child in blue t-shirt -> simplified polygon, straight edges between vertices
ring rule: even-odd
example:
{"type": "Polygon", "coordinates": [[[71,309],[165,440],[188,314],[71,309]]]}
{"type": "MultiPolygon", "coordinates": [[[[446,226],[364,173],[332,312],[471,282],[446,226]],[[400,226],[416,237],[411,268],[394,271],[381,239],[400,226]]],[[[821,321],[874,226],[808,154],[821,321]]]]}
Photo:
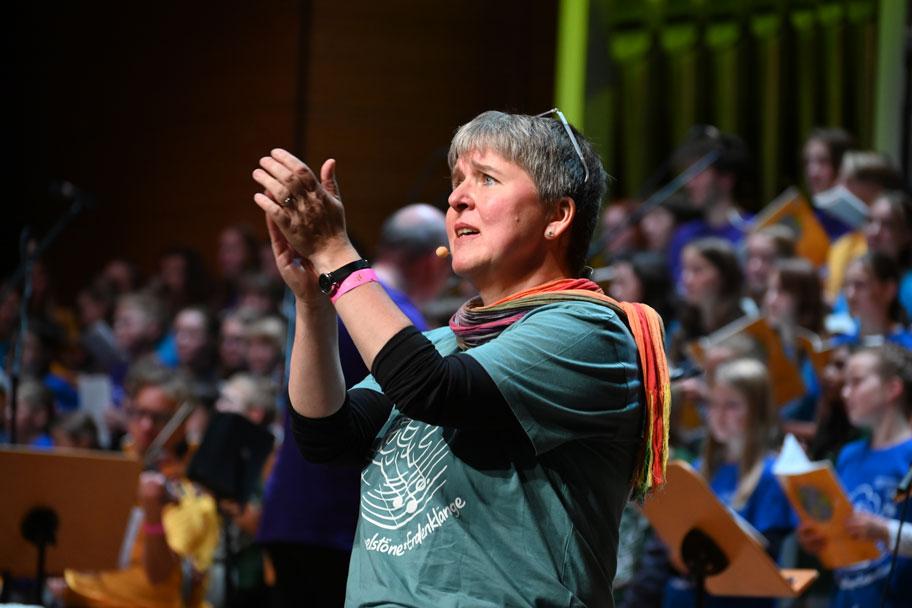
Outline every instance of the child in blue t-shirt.
{"type": "MultiPolygon", "coordinates": [[[[890,552],[895,535],[898,506],[893,499],[899,482],[912,464],[912,352],[893,344],[885,344],[879,347],[863,349],[852,355],[848,362],[843,393],[849,418],[854,426],[867,429],[871,438],[853,442],[843,448],[837,460],[836,471],[856,511],[856,515],[845,522],[848,533],[860,538],[869,538],[877,542],[882,552],[879,558],[834,571],[835,583],[831,606],[837,608],[879,606],[890,569],[890,552]]],[[[912,558],[899,557],[887,593],[886,607],[912,607],[912,558]]],[[[814,554],[821,552],[826,540],[812,524],[801,524],[798,541],[807,552],[814,554]]]]}
{"type": "MultiPolygon", "coordinates": [[[[768,542],[767,550],[775,559],[778,555],[781,542],[794,526],[794,518],[788,502],[772,472],[773,458],[769,451],[775,420],[771,405],[771,389],[768,373],[762,364],[752,359],[738,359],[721,365],[715,370],[710,391],[707,420],[709,433],[705,441],[698,467],[719,499],[764,535],[768,542]]],[[[691,607],[695,605],[695,592],[690,582],[682,577],[674,577],[666,584],[663,607],[691,607]]],[[[732,598],[707,596],[706,606],[745,607],[773,606],[774,600],[763,598],[732,598]]]]}

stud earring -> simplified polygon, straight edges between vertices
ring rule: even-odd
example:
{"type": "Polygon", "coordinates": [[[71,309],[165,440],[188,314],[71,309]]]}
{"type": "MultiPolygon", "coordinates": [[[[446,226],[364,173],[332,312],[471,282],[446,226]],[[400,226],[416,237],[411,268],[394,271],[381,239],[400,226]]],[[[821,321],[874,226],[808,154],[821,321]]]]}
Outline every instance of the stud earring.
{"type": "Polygon", "coordinates": [[[548,230],[545,235],[548,238],[552,238],[553,236],[553,232],[550,230],[548,230]]]}

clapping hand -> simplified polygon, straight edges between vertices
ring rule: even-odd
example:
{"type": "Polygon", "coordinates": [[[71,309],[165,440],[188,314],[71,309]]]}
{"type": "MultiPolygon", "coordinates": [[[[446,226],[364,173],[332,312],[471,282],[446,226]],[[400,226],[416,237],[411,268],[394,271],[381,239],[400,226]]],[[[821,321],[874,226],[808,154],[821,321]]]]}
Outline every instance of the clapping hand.
{"type": "Polygon", "coordinates": [[[321,258],[338,250],[351,247],[346,231],[344,212],[335,175],[335,160],[329,158],[321,167],[319,180],[307,165],[284,149],[273,149],[269,156],[260,159],[260,168],[253,171],[253,177],[265,190],[254,195],[254,200],[264,210],[277,266],[284,280],[299,299],[309,300],[318,298],[315,266],[321,258]]]}

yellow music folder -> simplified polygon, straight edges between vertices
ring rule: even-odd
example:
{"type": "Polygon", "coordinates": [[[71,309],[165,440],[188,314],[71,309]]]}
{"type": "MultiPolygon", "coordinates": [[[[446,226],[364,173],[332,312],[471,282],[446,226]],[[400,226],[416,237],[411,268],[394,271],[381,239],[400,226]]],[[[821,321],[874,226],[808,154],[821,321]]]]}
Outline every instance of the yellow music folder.
{"type": "Polygon", "coordinates": [[[880,552],[873,541],[852,539],[845,531],[844,523],[855,511],[829,462],[810,462],[794,435],[788,434],[773,470],[790,502],[803,523],[813,524],[828,540],[818,557],[823,565],[830,569],[840,568],[879,557],[880,552]]]}
{"type": "Polygon", "coordinates": [[[723,596],[779,598],[797,597],[806,590],[817,577],[818,571],[811,569],[780,569],[764,548],[762,535],[721,502],[703,478],[687,462],[676,460],[668,464],[666,485],[645,501],[642,510],[661,539],[669,549],[670,560],[680,572],[687,572],[681,550],[683,541],[690,530],[696,528],[711,538],[728,559],[728,566],[719,573],[706,578],[706,589],[714,595],[723,596]]]}
{"type": "Polygon", "coordinates": [[[778,408],[795,399],[802,397],[807,391],[800,372],[794,361],[786,355],[780,336],[766,321],[762,316],[745,316],[688,345],[689,353],[698,364],[705,368],[706,350],[746,337],[756,344],[759,358],[767,367],[772,383],[772,396],[774,405],[778,408]]]}
{"type": "Polygon", "coordinates": [[[752,233],[758,231],[765,227],[777,224],[787,225],[796,234],[796,253],[819,267],[825,264],[830,244],[829,239],[824,229],[815,215],[811,206],[796,187],[790,187],[768,204],[755,220],[752,229],[752,233]]]}

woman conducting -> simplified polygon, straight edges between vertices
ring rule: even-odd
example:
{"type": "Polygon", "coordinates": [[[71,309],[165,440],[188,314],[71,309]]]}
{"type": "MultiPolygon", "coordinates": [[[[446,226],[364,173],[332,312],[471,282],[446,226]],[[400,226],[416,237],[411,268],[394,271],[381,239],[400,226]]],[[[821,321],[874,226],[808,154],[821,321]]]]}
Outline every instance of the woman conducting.
{"type": "Polygon", "coordinates": [[[421,335],[397,309],[348,238],[332,158],[322,165],[319,180],[307,166],[284,150],[273,150],[252,176],[265,189],[253,198],[265,212],[278,268],[296,297],[296,330],[289,383],[295,438],[305,456],[314,461],[360,463],[363,467],[359,524],[349,572],[346,606],[611,606],[620,516],[625,503],[663,482],[667,446],[668,384],[660,318],[647,306],[615,303],[582,274],[588,246],[606,190],[606,174],[592,146],[556,110],[537,117],[486,111],[458,130],[448,151],[453,187],[446,219],[454,271],[474,284],[480,296],[464,304],[447,326],[421,335]],[[346,393],[337,357],[336,315],[345,324],[372,375],[346,393]]]}

